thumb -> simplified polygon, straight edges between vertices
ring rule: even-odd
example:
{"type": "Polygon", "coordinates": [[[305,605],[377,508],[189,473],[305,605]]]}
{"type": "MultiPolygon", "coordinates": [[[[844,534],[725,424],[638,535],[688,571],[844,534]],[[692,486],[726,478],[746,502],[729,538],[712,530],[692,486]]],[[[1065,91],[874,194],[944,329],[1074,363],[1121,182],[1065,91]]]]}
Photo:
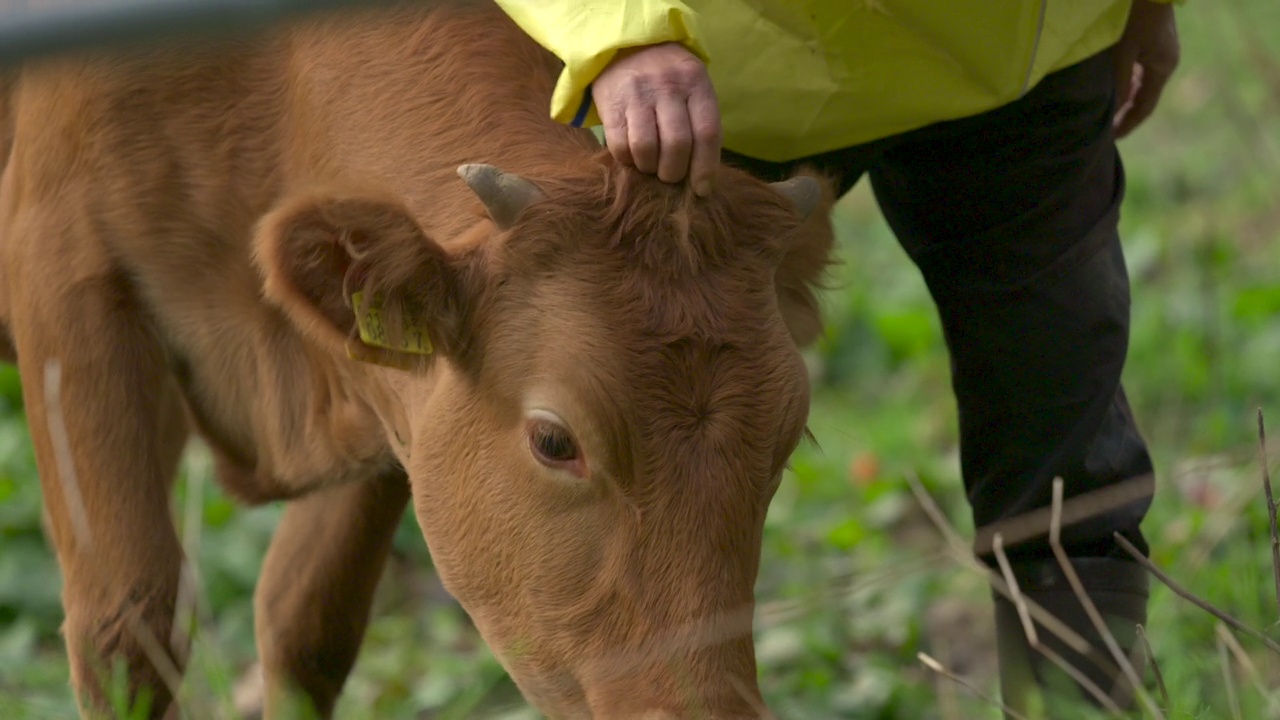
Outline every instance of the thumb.
{"type": "Polygon", "coordinates": [[[1116,57],[1114,65],[1115,76],[1114,80],[1115,88],[1114,99],[1117,122],[1126,110],[1132,99],[1135,83],[1141,83],[1141,67],[1136,60],[1138,55],[1136,48],[1131,49],[1121,46],[1116,48],[1116,57]]]}

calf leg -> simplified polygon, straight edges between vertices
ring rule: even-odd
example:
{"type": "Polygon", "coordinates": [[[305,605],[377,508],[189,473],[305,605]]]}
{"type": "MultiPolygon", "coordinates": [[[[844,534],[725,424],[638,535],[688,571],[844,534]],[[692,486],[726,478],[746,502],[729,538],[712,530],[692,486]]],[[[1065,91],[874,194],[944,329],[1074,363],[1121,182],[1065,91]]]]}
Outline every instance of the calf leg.
{"type": "Polygon", "coordinates": [[[383,569],[393,535],[409,498],[408,483],[400,471],[376,480],[333,487],[293,501],[287,507],[267,555],[255,597],[257,638],[266,680],[266,718],[273,719],[291,716],[286,708],[299,691],[310,701],[317,716],[328,718],[356,657],[369,617],[374,591],[383,569]]]}
{"type": "Polygon", "coordinates": [[[64,578],[65,636],[70,658],[72,684],[86,716],[104,707],[104,670],[123,661],[132,703],[139,694],[150,695],[150,717],[162,717],[172,701],[170,683],[181,670],[186,647],[171,648],[170,637],[182,555],[169,512],[169,489],[187,433],[176,389],[167,374],[164,352],[123,279],[108,274],[60,284],[43,280],[44,286],[24,289],[22,313],[15,314],[13,329],[29,422],[51,533],[64,578]]]}

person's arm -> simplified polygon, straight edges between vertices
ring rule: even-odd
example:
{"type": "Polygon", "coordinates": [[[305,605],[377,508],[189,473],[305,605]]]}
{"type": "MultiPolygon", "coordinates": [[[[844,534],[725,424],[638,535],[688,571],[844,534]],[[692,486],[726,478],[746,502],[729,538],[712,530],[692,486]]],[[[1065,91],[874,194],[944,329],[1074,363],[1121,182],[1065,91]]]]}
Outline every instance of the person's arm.
{"type": "Polygon", "coordinates": [[[1128,135],[1154,111],[1164,87],[1176,68],[1180,58],[1180,48],[1173,6],[1186,0],[1134,0],[1123,36],[1115,47],[1115,57],[1117,111],[1113,122],[1116,138],[1122,138],[1128,135]]]}
{"type": "Polygon", "coordinates": [[[696,193],[704,195],[710,191],[720,154],[721,131],[719,111],[706,67],[707,55],[699,39],[696,15],[680,0],[496,0],[501,8],[533,39],[566,63],[552,98],[551,116],[558,121],[578,125],[603,124],[607,146],[616,159],[669,182],[680,182],[689,173],[696,193]]]}

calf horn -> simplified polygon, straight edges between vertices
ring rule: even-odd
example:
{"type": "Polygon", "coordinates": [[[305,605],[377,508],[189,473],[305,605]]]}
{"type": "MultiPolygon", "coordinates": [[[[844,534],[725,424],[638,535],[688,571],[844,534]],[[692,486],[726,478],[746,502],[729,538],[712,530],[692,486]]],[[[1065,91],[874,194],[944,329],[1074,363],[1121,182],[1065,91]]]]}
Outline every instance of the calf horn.
{"type": "Polygon", "coordinates": [[[511,226],[526,207],[543,196],[541,191],[532,183],[516,175],[505,173],[492,165],[476,163],[463,165],[458,168],[458,174],[476,194],[484,205],[489,216],[500,229],[505,229],[511,226]]]}
{"type": "Polygon", "coordinates": [[[784,181],[770,183],[770,187],[790,201],[802,220],[808,218],[817,207],[821,199],[822,194],[819,184],[815,178],[808,176],[797,176],[784,181]]]}

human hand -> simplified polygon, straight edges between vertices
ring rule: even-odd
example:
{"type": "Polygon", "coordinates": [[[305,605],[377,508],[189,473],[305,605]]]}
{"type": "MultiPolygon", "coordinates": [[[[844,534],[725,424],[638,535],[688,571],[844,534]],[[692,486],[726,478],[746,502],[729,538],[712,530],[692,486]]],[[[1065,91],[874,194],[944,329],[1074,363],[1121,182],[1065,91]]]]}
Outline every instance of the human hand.
{"type": "Polygon", "coordinates": [[[1116,138],[1123,138],[1130,133],[1152,113],[1167,82],[1177,66],[1180,58],[1180,47],[1172,4],[1153,2],[1149,0],[1134,0],[1123,35],[1113,50],[1116,76],[1116,95],[1118,107],[1113,123],[1116,138]]]}
{"type": "Polygon", "coordinates": [[[602,123],[608,148],[619,162],[632,165],[643,172],[656,174],[663,182],[678,183],[689,175],[696,194],[704,196],[710,193],[720,158],[722,131],[718,105],[706,67],[698,57],[678,43],[664,43],[621,52],[596,79],[592,87],[593,98],[602,123]]]}

